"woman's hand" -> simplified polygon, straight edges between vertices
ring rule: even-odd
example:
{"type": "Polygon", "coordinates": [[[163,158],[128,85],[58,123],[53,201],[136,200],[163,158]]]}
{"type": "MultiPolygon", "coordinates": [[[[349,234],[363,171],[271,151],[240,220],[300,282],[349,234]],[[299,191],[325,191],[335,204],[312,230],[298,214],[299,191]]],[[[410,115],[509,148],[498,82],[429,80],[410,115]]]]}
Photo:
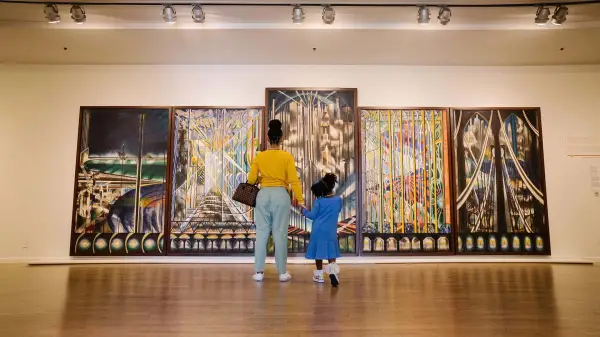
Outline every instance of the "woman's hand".
{"type": "Polygon", "coordinates": [[[301,211],[308,210],[306,206],[304,206],[306,205],[302,203],[298,203],[298,207],[299,207],[301,211]]]}

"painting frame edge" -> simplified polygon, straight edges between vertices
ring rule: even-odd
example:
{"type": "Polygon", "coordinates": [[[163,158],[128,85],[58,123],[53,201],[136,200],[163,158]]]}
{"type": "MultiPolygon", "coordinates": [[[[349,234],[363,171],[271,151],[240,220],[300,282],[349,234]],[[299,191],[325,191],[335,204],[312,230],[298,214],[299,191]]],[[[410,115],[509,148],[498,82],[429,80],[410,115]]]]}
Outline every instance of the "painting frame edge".
{"type": "Polygon", "coordinates": [[[77,138],[75,149],[76,153],[75,160],[73,175],[73,193],[71,197],[72,205],[70,213],[70,217],[69,238],[70,245],[69,252],[69,257],[78,256],[75,251],[75,240],[73,240],[73,237],[76,226],[76,216],[77,204],[76,199],[78,188],[78,173],[80,165],[80,149],[82,133],[82,123],[84,110],[90,107],[80,106],[79,111],[78,123],[77,132],[78,133],[77,138]]]}

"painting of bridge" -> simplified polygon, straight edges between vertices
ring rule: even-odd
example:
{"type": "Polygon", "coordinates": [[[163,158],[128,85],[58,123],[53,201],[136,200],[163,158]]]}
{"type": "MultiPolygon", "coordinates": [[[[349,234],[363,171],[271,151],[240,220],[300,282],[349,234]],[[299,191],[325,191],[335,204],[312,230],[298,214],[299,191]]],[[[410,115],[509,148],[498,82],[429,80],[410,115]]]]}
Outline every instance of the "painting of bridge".
{"type": "Polygon", "coordinates": [[[161,239],[164,231],[165,211],[167,155],[169,127],[169,109],[137,108],[82,108],[81,113],[79,144],[72,240],[72,255],[118,255],[162,253],[161,239]]]}

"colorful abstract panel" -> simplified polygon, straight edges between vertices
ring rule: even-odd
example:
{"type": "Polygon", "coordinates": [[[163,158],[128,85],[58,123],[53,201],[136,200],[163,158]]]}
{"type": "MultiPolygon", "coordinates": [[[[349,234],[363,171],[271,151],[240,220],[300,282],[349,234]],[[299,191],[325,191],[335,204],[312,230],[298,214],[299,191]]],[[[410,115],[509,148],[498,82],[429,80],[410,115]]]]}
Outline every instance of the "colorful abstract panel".
{"type": "Polygon", "coordinates": [[[453,110],[453,130],[455,159],[457,216],[460,242],[456,252],[463,253],[480,252],[478,253],[549,254],[550,250],[546,202],[542,145],[539,109],[507,109],[479,110],[453,110]],[[473,238],[477,238],[476,244],[468,244],[473,238]],[[462,242],[468,242],[463,247],[462,242]],[[496,241],[500,238],[500,244],[496,241]]]}
{"type": "Polygon", "coordinates": [[[239,183],[245,182],[252,159],[259,149],[261,137],[262,108],[181,108],[175,110],[175,119],[172,188],[170,239],[169,252],[184,254],[213,254],[252,253],[254,249],[255,231],[252,208],[232,201],[232,197],[239,183]]]}
{"type": "MultiPolygon", "coordinates": [[[[356,113],[356,89],[333,89],[329,90],[313,89],[266,89],[268,119],[280,119],[283,123],[284,135],[283,148],[295,157],[297,171],[302,183],[307,205],[311,205],[315,201],[309,187],[326,173],[335,173],[339,181],[335,193],[343,198],[343,205],[338,224],[338,233],[341,252],[352,253],[356,251],[357,188],[357,182],[356,113]]],[[[289,234],[289,252],[304,252],[311,230],[312,222],[293,210],[291,216],[289,234]]]]}
{"type": "Polygon", "coordinates": [[[160,255],[164,253],[163,240],[165,217],[166,176],[169,122],[169,109],[133,108],[81,108],[80,124],[74,207],[73,228],[71,243],[71,255],[160,255]]]}
{"type": "Polygon", "coordinates": [[[449,168],[449,161],[447,141],[446,110],[361,109],[361,125],[363,181],[365,222],[362,229],[364,252],[409,253],[450,252],[451,226],[449,168]],[[385,237],[386,241],[378,240],[385,237]],[[400,246],[394,243],[401,242],[400,246]],[[373,241],[375,246],[371,247],[373,241]]]}

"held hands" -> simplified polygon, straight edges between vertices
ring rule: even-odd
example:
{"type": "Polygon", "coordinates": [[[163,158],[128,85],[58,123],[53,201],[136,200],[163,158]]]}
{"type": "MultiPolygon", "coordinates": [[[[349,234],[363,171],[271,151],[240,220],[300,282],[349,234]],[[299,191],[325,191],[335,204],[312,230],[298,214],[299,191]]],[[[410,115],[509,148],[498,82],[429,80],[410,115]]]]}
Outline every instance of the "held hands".
{"type": "Polygon", "coordinates": [[[304,211],[308,211],[308,210],[304,204],[298,204],[297,207],[299,208],[300,214],[304,216],[304,211]]]}
{"type": "Polygon", "coordinates": [[[299,209],[301,213],[305,210],[308,210],[304,203],[299,203],[295,198],[293,201],[293,206],[299,209]]]}

